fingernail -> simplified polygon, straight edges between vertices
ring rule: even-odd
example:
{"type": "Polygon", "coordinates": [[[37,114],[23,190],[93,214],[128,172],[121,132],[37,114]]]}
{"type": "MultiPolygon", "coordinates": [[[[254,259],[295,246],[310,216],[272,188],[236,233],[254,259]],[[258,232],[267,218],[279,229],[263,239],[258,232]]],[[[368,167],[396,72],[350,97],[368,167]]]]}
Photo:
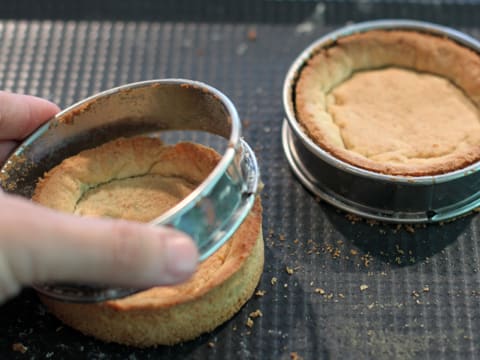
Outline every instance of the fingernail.
{"type": "Polygon", "coordinates": [[[169,273],[180,280],[189,276],[196,270],[198,259],[198,251],[193,241],[184,235],[180,235],[178,236],[173,236],[166,241],[166,254],[167,268],[169,273]]]}

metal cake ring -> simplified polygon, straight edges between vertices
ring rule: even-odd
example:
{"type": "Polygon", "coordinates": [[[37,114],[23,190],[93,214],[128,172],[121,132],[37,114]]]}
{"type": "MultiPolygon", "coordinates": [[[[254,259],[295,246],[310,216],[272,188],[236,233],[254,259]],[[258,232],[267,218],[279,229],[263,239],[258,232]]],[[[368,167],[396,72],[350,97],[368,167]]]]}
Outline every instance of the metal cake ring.
{"type": "MultiPolygon", "coordinates": [[[[246,217],[253,205],[258,188],[259,170],[254,152],[241,137],[241,123],[234,105],[224,94],[212,87],[199,82],[182,79],[162,79],[129,84],[111,89],[92,96],[65,109],[25,140],[1,168],[0,186],[7,192],[30,198],[38,179],[43,173],[67,158],[85,149],[94,147],[120,136],[146,135],[164,130],[199,130],[222,136],[228,140],[228,144],[217,166],[197,188],[173,208],[148,224],[153,225],[168,225],[185,232],[193,238],[198,248],[201,261],[205,260],[230,238],[246,217]]],[[[122,288],[99,285],[52,283],[32,286],[44,295],[60,300],[75,302],[95,302],[124,297],[145,289],[122,288]]]]}
{"type": "Polygon", "coordinates": [[[332,205],[346,211],[368,218],[381,221],[397,223],[433,223],[452,219],[470,212],[480,206],[480,160],[464,168],[438,175],[414,176],[391,175],[378,173],[358,167],[337,158],[316,144],[306,134],[296,117],[295,102],[295,88],[299,73],[312,54],[319,49],[327,48],[343,37],[373,30],[412,30],[450,39],[471,50],[480,54],[480,42],[470,36],[453,29],[429,23],[409,20],[376,20],[346,26],[325,35],[317,40],[300,53],[287,72],[283,88],[283,103],[285,115],[282,131],[283,150],[291,168],[301,183],[310,191],[332,205]]]}

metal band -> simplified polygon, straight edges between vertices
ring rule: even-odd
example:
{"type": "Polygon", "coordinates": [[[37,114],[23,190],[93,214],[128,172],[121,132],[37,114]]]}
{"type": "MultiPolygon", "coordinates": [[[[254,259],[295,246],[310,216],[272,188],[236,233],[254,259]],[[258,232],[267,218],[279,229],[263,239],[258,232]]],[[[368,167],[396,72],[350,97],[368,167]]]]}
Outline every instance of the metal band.
{"type": "Polygon", "coordinates": [[[480,42],[461,32],[445,27],[424,22],[404,20],[379,20],[350,25],[323,36],[304,50],[292,64],[286,76],[283,89],[283,103],[286,115],[282,135],[284,152],[292,169],[302,183],[311,191],[326,201],[337,207],[364,217],[390,222],[405,223],[439,222],[462,215],[480,206],[480,162],[475,163],[465,168],[448,173],[438,175],[415,177],[388,175],[365,170],[340,160],[318,146],[307,136],[297,121],[294,106],[294,88],[300,69],[315,50],[330,45],[342,37],[355,33],[379,29],[403,29],[420,31],[449,38],[475,51],[480,53],[480,42]]]}
{"type": "MultiPolygon", "coordinates": [[[[227,139],[226,149],[216,168],[196,189],[171,210],[149,223],[153,225],[170,225],[189,234],[197,244],[202,262],[230,238],[248,214],[253,204],[258,187],[259,171],[255,155],[246,142],[241,139],[241,125],[236,109],[226,96],[210,86],[194,81],[179,79],[166,79],[129,84],[100,93],[82,101],[62,111],[28,138],[9,159],[1,170],[2,177],[1,185],[8,192],[30,197],[38,179],[46,171],[59,163],[65,158],[73,155],[84,149],[97,146],[116,137],[155,133],[164,130],[197,130],[209,132],[227,139]]],[[[61,300],[76,302],[93,302],[124,297],[143,289],[119,288],[99,285],[93,286],[82,284],[56,284],[37,284],[33,287],[43,294],[61,300]]]]}

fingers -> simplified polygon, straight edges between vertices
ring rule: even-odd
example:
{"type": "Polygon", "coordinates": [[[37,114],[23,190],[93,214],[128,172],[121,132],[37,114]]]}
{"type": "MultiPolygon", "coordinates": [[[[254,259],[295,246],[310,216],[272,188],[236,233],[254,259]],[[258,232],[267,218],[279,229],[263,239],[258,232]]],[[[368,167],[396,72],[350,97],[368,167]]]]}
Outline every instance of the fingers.
{"type": "Polygon", "coordinates": [[[19,144],[15,141],[0,141],[0,163],[1,165],[18,145],[19,144]]]}
{"type": "Polygon", "coordinates": [[[15,94],[3,91],[0,91],[0,140],[19,140],[23,139],[47,120],[55,115],[60,110],[56,105],[46,100],[37,97],[26,95],[15,94]]]}
{"type": "Polygon", "coordinates": [[[115,285],[143,287],[176,283],[186,280],[196,268],[198,256],[196,247],[189,237],[175,230],[116,220],[85,218],[58,213],[23,200],[6,195],[0,195],[0,225],[3,229],[0,235],[0,248],[10,265],[10,272],[17,282],[24,285],[34,282],[51,281],[70,281],[104,283],[115,285]]]}

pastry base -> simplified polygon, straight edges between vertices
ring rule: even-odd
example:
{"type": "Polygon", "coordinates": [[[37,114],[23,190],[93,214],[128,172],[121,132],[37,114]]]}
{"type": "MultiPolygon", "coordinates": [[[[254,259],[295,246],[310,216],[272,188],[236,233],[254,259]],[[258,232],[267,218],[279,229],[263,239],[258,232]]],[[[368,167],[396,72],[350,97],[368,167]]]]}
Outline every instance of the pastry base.
{"type": "MultiPolygon", "coordinates": [[[[252,295],[263,271],[264,259],[264,244],[262,234],[262,209],[260,197],[258,196],[250,213],[229,240],[211,256],[200,264],[195,274],[187,282],[174,286],[155,287],[125,298],[96,304],[85,304],[61,302],[44,296],[39,296],[51,312],[66,324],[84,333],[105,341],[143,347],[174,344],[193,339],[203,333],[211,331],[233,316],[252,295]]],[[[33,200],[57,210],[89,216],[102,216],[119,217],[136,221],[148,221],[155,218],[186,196],[209,175],[220,159],[220,155],[208,147],[190,143],[181,143],[174,146],[164,146],[159,139],[143,138],[132,138],[115,140],[67,159],[46,174],[37,186],[33,200]],[[139,199],[140,204],[132,203],[132,198],[139,199]]]]}

